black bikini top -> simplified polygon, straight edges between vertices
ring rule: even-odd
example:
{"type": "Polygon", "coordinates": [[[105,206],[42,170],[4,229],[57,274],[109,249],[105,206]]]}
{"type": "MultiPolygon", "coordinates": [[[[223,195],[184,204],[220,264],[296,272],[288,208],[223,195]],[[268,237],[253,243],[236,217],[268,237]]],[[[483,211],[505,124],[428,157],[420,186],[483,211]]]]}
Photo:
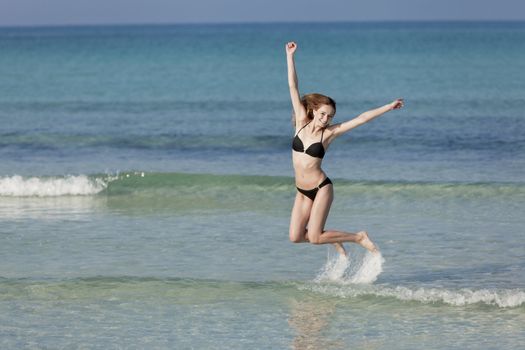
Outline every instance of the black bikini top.
{"type": "Polygon", "coordinates": [[[324,131],[323,129],[320,142],[315,143],[311,144],[305,151],[302,140],[298,136],[301,130],[305,128],[309,123],[308,123],[300,129],[295,136],[292,143],[292,149],[295,151],[303,153],[303,152],[313,157],[322,158],[324,157],[325,153],[324,147],[322,143],[324,131]]]}

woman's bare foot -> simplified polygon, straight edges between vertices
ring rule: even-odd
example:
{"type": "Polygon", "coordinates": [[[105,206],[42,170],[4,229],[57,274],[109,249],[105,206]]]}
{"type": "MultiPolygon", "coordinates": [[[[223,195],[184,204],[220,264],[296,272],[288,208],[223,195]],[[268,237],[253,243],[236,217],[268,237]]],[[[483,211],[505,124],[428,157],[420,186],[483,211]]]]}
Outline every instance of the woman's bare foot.
{"type": "Polygon", "coordinates": [[[356,234],[359,236],[357,243],[359,244],[368,250],[373,253],[377,253],[379,251],[378,250],[374,243],[370,240],[366,231],[361,231],[356,234]]]}
{"type": "Polygon", "coordinates": [[[341,256],[348,257],[348,256],[347,252],[342,243],[333,243],[334,247],[336,250],[341,256]]]}

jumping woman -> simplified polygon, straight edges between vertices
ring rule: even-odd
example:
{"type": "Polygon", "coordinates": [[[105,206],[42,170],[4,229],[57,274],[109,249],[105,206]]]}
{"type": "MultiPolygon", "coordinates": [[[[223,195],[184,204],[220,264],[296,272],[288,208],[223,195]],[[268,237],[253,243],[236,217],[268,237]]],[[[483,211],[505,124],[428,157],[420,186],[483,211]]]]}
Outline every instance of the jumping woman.
{"type": "Polygon", "coordinates": [[[319,94],[308,94],[300,97],[294,59],[294,54],[298,45],[294,42],[288,42],[286,47],[289,87],[294,114],[295,134],[292,145],[293,162],[297,192],[292,210],[289,234],[291,241],[295,243],[308,242],[315,244],[333,244],[339,253],[346,256],[346,251],[342,242],[351,242],[359,244],[371,252],[377,252],[377,249],[365,230],[354,233],[323,229],[333,200],[333,186],[331,181],[324,172],[321,167],[322,160],[328,147],[334,139],[355,128],[372,120],[389,111],[403,107],[403,100],[399,99],[376,109],[370,110],[351,120],[332,125],[330,124],[336,112],[336,105],[334,100],[329,97],[319,94]]]}

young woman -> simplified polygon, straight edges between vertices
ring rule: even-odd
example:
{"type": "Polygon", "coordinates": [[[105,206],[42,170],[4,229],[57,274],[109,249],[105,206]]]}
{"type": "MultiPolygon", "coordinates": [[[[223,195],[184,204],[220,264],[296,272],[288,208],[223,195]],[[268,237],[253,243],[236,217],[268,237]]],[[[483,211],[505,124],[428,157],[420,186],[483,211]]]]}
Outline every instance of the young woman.
{"type": "Polygon", "coordinates": [[[333,198],[333,184],[321,168],[321,164],[326,150],[332,141],[339,136],[389,111],[403,107],[403,99],[398,99],[381,107],[363,113],[354,119],[333,125],[330,124],[336,111],[336,102],[329,97],[319,94],[307,94],[301,98],[298,89],[298,83],[295,69],[294,54],[298,45],[294,42],[289,42],[286,46],[289,88],[294,112],[295,136],[292,144],[293,162],[297,192],[292,210],[289,234],[291,241],[295,243],[308,242],[315,244],[323,244],[332,243],[340,254],[347,255],[342,242],[352,242],[360,245],[372,252],[376,252],[377,248],[368,236],[366,230],[353,233],[324,229],[325,224],[333,198]]]}

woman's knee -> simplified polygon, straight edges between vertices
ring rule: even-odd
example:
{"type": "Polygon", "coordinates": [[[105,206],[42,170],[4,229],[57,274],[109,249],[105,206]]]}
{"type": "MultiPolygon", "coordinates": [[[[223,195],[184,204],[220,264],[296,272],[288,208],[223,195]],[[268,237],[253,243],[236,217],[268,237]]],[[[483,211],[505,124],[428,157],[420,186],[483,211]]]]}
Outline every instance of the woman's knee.
{"type": "Polygon", "coordinates": [[[299,243],[304,242],[304,237],[303,239],[304,234],[296,230],[290,230],[289,234],[289,238],[292,243],[299,243]]]}
{"type": "Polygon", "coordinates": [[[323,232],[317,231],[309,231],[309,242],[316,245],[321,244],[321,233],[323,232]]]}
{"type": "Polygon", "coordinates": [[[293,243],[302,243],[303,241],[300,237],[294,236],[290,236],[290,242],[293,243]]]}

